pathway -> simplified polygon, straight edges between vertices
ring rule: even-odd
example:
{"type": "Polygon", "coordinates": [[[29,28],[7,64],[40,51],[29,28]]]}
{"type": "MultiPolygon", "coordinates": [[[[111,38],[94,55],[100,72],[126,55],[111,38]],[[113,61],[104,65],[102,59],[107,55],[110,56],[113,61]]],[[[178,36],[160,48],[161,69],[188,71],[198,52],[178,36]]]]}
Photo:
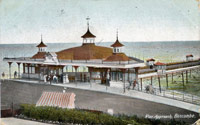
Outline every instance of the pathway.
{"type": "Polygon", "coordinates": [[[34,121],[26,120],[15,118],[11,118],[13,117],[9,118],[0,118],[0,122],[1,124],[0,125],[50,125],[50,124],[38,122],[34,121]]]}
{"type": "Polygon", "coordinates": [[[125,94],[123,91],[123,89],[119,88],[111,87],[107,87],[99,84],[91,83],[93,84],[87,83],[79,83],[75,84],[73,83],[69,83],[67,84],[52,84],[55,86],[60,86],[64,87],[64,89],[70,88],[74,88],[79,89],[92,91],[103,92],[113,94],[125,96],[133,98],[136,98],[141,99],[158,103],[160,103],[164,104],[181,108],[195,112],[200,113],[200,105],[190,104],[192,103],[184,102],[179,100],[175,100],[173,99],[160,96],[155,95],[142,92],[134,90],[126,90],[125,94]]]}
{"type": "MultiPolygon", "coordinates": [[[[76,82],[78,83],[73,83],[61,84],[63,83],[55,84],[51,84],[55,86],[61,86],[65,88],[63,89],[72,88],[84,90],[100,92],[113,94],[125,96],[133,98],[136,98],[154,102],[164,104],[181,108],[192,111],[198,113],[200,113],[200,105],[196,105],[199,104],[200,104],[200,100],[198,97],[197,102],[198,100],[197,104],[194,104],[186,102],[187,101],[187,97],[185,97],[186,100],[184,101],[180,98],[179,100],[179,95],[170,93],[159,93],[157,90],[155,94],[151,94],[140,91],[134,90],[128,90],[127,88],[125,94],[124,91],[122,88],[112,87],[102,85],[95,83],[84,83],[76,82]]],[[[34,80],[29,81],[21,79],[11,79],[14,81],[27,82],[31,84],[33,83],[38,84],[44,84],[44,82],[32,81],[34,80]]]]}

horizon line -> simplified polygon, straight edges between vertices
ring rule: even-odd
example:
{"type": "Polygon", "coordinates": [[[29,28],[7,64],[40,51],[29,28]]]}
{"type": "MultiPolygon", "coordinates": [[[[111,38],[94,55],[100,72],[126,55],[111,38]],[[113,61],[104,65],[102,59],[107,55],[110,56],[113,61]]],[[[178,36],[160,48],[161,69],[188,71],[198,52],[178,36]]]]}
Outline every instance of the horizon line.
{"type": "MultiPolygon", "coordinates": [[[[120,41],[123,43],[132,43],[130,42],[135,43],[148,43],[153,42],[151,43],[162,42],[164,43],[169,42],[200,42],[200,40],[178,40],[174,41],[170,40],[171,41],[120,41]]],[[[82,45],[82,42],[45,42],[43,43],[50,44],[54,44],[58,43],[56,44],[63,43],[61,44],[65,43],[63,44],[71,43],[78,44],[76,43],[81,43],[82,45]]],[[[35,43],[37,42],[29,43],[22,43],[18,42],[20,43],[0,43],[0,45],[7,44],[39,44],[40,42],[35,43]]],[[[105,43],[110,43],[115,41],[107,41],[105,42],[95,42],[96,44],[105,43]]]]}

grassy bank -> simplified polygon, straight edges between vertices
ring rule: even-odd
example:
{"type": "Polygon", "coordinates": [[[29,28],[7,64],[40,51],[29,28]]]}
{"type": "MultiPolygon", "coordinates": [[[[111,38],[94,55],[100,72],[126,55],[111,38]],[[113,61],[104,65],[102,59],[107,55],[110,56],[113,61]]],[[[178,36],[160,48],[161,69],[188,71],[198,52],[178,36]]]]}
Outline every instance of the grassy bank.
{"type": "MultiPolygon", "coordinates": [[[[168,89],[171,90],[176,90],[181,91],[186,93],[195,95],[200,96],[200,73],[196,72],[192,72],[191,75],[188,73],[188,83],[186,83],[186,76],[184,73],[184,85],[183,87],[182,76],[181,74],[174,74],[173,78],[173,82],[172,80],[172,76],[170,75],[168,75],[168,89]]],[[[163,77],[159,80],[161,80],[161,87],[162,87],[166,88],[167,86],[166,77],[163,77]]],[[[158,81],[157,77],[156,79],[155,77],[153,80],[153,86],[159,86],[158,81]]],[[[144,84],[148,85],[149,83],[150,85],[150,79],[146,80],[144,80],[144,84]]]]}
{"type": "Polygon", "coordinates": [[[93,112],[81,110],[73,109],[64,109],[53,107],[36,107],[35,105],[23,104],[21,106],[21,112],[24,116],[38,120],[49,121],[54,121],[59,122],[59,124],[71,123],[76,124],[89,124],[116,125],[125,125],[130,124],[139,125],[143,124],[150,125],[162,125],[169,124],[167,125],[174,124],[183,124],[185,123],[175,121],[173,120],[162,122],[164,121],[156,120],[152,120],[143,118],[139,118],[135,116],[128,116],[122,115],[112,116],[108,114],[97,112],[93,112]]]}

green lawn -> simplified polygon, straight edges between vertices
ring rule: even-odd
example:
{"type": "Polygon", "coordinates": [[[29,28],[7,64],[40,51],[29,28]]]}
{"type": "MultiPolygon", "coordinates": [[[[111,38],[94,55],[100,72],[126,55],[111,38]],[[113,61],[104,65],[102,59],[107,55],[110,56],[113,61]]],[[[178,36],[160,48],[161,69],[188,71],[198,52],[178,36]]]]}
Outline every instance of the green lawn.
{"type": "MultiPolygon", "coordinates": [[[[200,72],[192,72],[191,75],[191,77],[189,73],[188,74],[188,83],[186,83],[186,74],[184,74],[184,85],[183,87],[182,76],[181,74],[177,74],[173,76],[173,81],[172,83],[172,79],[171,75],[168,75],[168,89],[171,90],[176,90],[188,93],[188,94],[192,94],[195,95],[200,96],[200,72]]],[[[160,79],[161,81],[161,87],[167,88],[165,87],[167,87],[166,78],[167,77],[164,77],[160,79]]],[[[153,80],[153,86],[159,86],[158,80],[159,79],[155,78],[153,80]]],[[[150,79],[146,79],[148,80],[144,80],[145,85],[146,84],[150,84],[150,79]]]]}

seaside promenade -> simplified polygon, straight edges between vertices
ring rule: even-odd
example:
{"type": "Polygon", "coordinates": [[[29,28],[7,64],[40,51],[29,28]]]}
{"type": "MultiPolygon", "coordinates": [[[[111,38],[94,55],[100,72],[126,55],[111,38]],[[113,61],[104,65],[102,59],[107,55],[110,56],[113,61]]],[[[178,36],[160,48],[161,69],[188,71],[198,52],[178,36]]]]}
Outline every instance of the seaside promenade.
{"type": "MultiPolygon", "coordinates": [[[[73,89],[88,90],[86,91],[100,92],[105,93],[112,94],[134,98],[140,99],[157,103],[165,104],[171,106],[173,106],[191,111],[198,113],[200,113],[200,98],[196,97],[196,104],[192,104],[189,99],[187,103],[187,97],[185,97],[185,101],[184,101],[180,98],[179,100],[179,95],[175,94],[175,95],[171,95],[173,94],[166,91],[165,91],[161,93],[159,91],[155,91],[155,93],[154,94],[146,93],[143,91],[139,91],[136,89],[134,90],[130,89],[126,89],[125,93],[124,90],[121,88],[114,87],[110,87],[96,83],[92,82],[90,83],[86,82],[88,83],[76,82],[78,83],[69,83],[65,84],[59,83],[56,84],[54,83],[50,85],[56,86],[63,87],[63,90],[73,89]],[[171,97],[173,96],[173,98],[171,97]]],[[[21,79],[13,79],[13,81],[15,81],[33,84],[44,84],[46,83],[30,80],[29,81],[21,79]]],[[[137,89],[137,86],[136,87],[137,89]]]]}
{"type": "MultiPolygon", "coordinates": [[[[118,88],[112,87],[103,86],[98,84],[92,83],[92,85],[89,83],[77,83],[77,85],[75,84],[52,84],[55,86],[60,86],[64,87],[64,89],[70,88],[86,90],[90,91],[103,92],[113,94],[130,97],[132,98],[136,98],[140,99],[154,102],[168,105],[173,106],[180,108],[181,108],[192,111],[198,113],[200,113],[200,105],[195,104],[190,104],[192,103],[185,102],[181,100],[177,100],[169,98],[164,97],[161,95],[160,96],[152,94],[146,93],[140,91],[134,90],[128,90],[124,93],[122,89],[118,88]]],[[[199,104],[200,104],[200,100],[199,99],[199,104]]],[[[164,93],[160,93],[162,94],[164,93]]]]}
{"type": "MultiPolygon", "coordinates": [[[[67,83],[65,84],[61,83],[51,84],[54,86],[58,86],[63,87],[63,89],[71,88],[76,89],[78,89],[90,91],[101,92],[106,93],[113,94],[135,98],[141,99],[158,103],[164,104],[181,108],[192,111],[198,113],[200,113],[200,97],[196,96],[197,95],[186,94],[178,91],[162,89],[162,92],[159,92],[159,88],[155,86],[154,87],[154,93],[147,92],[145,91],[145,87],[144,85],[141,91],[140,84],[136,86],[134,90],[125,88],[112,87],[103,85],[94,82],[85,82],[67,83]]],[[[198,66],[194,66],[185,68],[181,68],[177,69],[167,70],[166,73],[172,73],[189,70],[194,69],[198,69],[200,68],[199,64],[198,66]]],[[[13,81],[17,81],[21,82],[37,84],[48,84],[43,82],[35,80],[17,79],[12,79],[13,81]]],[[[137,77],[142,78],[144,78],[154,76],[155,78],[158,74],[155,72],[153,73],[141,74],[137,77]]]]}
{"type": "Polygon", "coordinates": [[[3,95],[1,99],[1,109],[7,109],[13,107],[14,109],[18,109],[20,104],[26,103],[31,104],[36,104],[42,93],[45,91],[62,92],[65,88],[66,92],[72,92],[76,94],[75,101],[75,107],[79,109],[83,109],[96,110],[106,112],[111,109],[116,114],[136,115],[139,117],[145,117],[148,115],[154,116],[173,115],[171,116],[180,115],[190,115],[193,117],[187,118],[176,118],[176,120],[183,120],[191,123],[196,121],[200,115],[197,111],[193,111],[180,107],[186,104],[190,109],[196,110],[197,107],[192,104],[188,104],[184,102],[180,103],[174,103],[177,101],[170,99],[165,99],[159,96],[158,97],[146,93],[140,92],[133,90],[126,91],[124,94],[123,91],[115,88],[108,88],[106,93],[106,86],[98,85],[100,84],[95,84],[92,86],[88,83],[83,84],[79,83],[71,85],[72,84],[65,85],[59,84],[55,84],[51,85],[40,82],[23,80],[19,81],[15,80],[6,80],[1,83],[1,94],[3,95]],[[167,101],[172,104],[164,104],[166,100],[167,101]],[[174,105],[173,103],[178,104],[180,105],[174,105]]]}
{"type": "MultiPolygon", "coordinates": [[[[15,109],[18,109],[20,104],[27,103],[31,104],[35,104],[40,97],[43,91],[57,91],[61,92],[64,90],[67,92],[72,92],[76,94],[75,108],[95,110],[106,112],[109,110],[113,110],[115,114],[138,115],[136,116],[145,117],[151,115],[155,116],[160,115],[168,115],[170,114],[174,116],[179,115],[188,115],[193,117],[188,119],[183,119],[190,122],[194,122],[199,117],[200,111],[200,97],[193,95],[183,93],[176,91],[167,90],[163,88],[161,92],[159,90],[155,85],[154,88],[154,93],[146,92],[144,84],[141,89],[140,84],[137,84],[134,90],[130,88],[124,87],[126,88],[113,87],[102,85],[92,80],[89,82],[77,82],[62,84],[64,83],[53,83],[51,84],[36,80],[30,79],[1,79],[1,90],[2,97],[1,108],[4,109],[12,107],[13,104],[15,109]]],[[[166,73],[176,72],[193,69],[199,68],[199,66],[194,66],[192,67],[182,68],[169,70],[168,69],[166,73]]],[[[139,74],[139,78],[149,77],[154,76],[156,77],[156,73],[139,74]]],[[[181,117],[177,119],[182,119],[181,117]]]]}

